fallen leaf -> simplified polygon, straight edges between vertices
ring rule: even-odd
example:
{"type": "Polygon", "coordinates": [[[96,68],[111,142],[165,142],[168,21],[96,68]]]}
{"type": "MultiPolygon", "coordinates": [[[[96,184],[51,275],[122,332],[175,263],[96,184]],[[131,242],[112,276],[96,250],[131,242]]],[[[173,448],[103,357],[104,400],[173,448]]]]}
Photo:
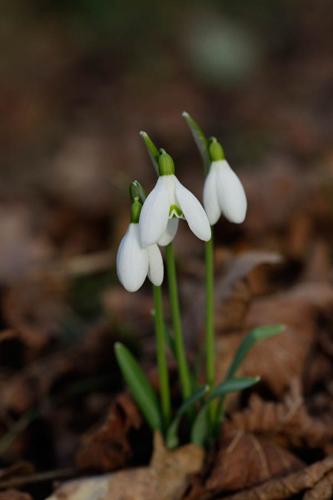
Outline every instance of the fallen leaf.
{"type": "Polygon", "coordinates": [[[10,203],[6,204],[2,202],[0,205],[0,230],[1,236],[0,259],[0,283],[7,283],[16,282],[36,269],[43,263],[45,263],[50,254],[50,249],[47,240],[41,234],[37,234],[34,222],[34,216],[23,203],[10,203]]]}
{"type": "Polygon", "coordinates": [[[22,279],[18,285],[13,285],[4,292],[2,303],[3,316],[8,326],[17,332],[17,338],[19,338],[28,352],[29,358],[35,357],[46,347],[50,340],[55,338],[60,333],[63,318],[66,314],[66,307],[64,304],[64,289],[59,287],[59,283],[48,281],[41,275],[35,278],[22,279]]]}
{"type": "MultiPolygon", "coordinates": [[[[332,473],[333,467],[333,456],[329,456],[321,461],[315,463],[297,472],[292,473],[280,478],[273,478],[262,484],[227,497],[222,497],[226,500],[280,500],[288,498],[293,498],[293,496],[306,490],[308,490],[306,494],[310,495],[311,490],[315,490],[316,486],[325,478],[332,473]]],[[[303,496],[306,500],[318,498],[332,498],[324,496],[307,497],[303,496]]]]}
{"type": "Polygon", "coordinates": [[[32,498],[29,494],[21,492],[20,491],[11,489],[3,492],[0,492],[0,500],[32,500],[32,498]]]}
{"type": "Polygon", "coordinates": [[[227,367],[233,358],[235,352],[246,333],[256,327],[267,324],[285,324],[285,329],[281,334],[256,344],[245,359],[239,371],[239,375],[250,376],[258,375],[270,388],[276,395],[282,395],[289,386],[291,379],[301,377],[311,348],[314,342],[317,330],[316,322],[319,315],[330,310],[333,304],[333,288],[327,284],[302,284],[288,292],[276,294],[267,298],[259,298],[253,301],[247,313],[244,323],[245,331],[220,336],[217,340],[217,367],[219,379],[223,377],[227,367]]]}
{"type": "Polygon", "coordinates": [[[102,500],[157,500],[179,500],[188,486],[191,476],[199,472],[203,466],[204,450],[193,444],[189,444],[174,451],[167,450],[164,446],[161,436],[156,432],[154,442],[154,451],[151,463],[148,467],[124,470],[115,473],[97,477],[72,481],[63,484],[48,500],[80,500],[95,498],[102,500]]]}
{"type": "Polygon", "coordinates": [[[92,469],[104,471],[109,471],[123,466],[131,456],[132,452],[128,435],[131,430],[136,429],[141,425],[142,421],[141,417],[136,406],[130,397],[126,394],[120,394],[112,405],[109,411],[105,421],[100,427],[83,436],[79,451],[77,452],[76,461],[79,468],[84,469],[92,469]]]}
{"type": "Polygon", "coordinates": [[[328,500],[332,499],[333,495],[333,471],[331,471],[318,481],[318,482],[313,488],[305,493],[303,500],[328,500]]]}
{"type": "MultiPolygon", "coordinates": [[[[258,292],[258,287],[262,292],[264,277],[268,274],[268,270],[280,263],[282,259],[279,254],[271,252],[250,251],[234,256],[216,251],[216,266],[217,276],[215,280],[215,326],[216,332],[224,335],[226,331],[241,328],[249,308],[253,295],[258,292]],[[223,265],[223,272],[218,272],[223,265]]],[[[189,288],[188,295],[188,308],[184,320],[184,332],[192,332],[188,343],[195,343],[196,338],[202,340],[201,336],[204,320],[204,293],[202,287],[196,284],[189,288]]]]}
{"type": "Polygon", "coordinates": [[[28,475],[33,473],[35,469],[33,465],[29,462],[25,462],[21,461],[3,469],[0,469],[0,477],[1,481],[3,480],[7,480],[14,477],[22,475],[28,475]]]}
{"type": "Polygon", "coordinates": [[[214,492],[229,491],[233,491],[246,488],[262,482],[272,477],[282,475],[291,471],[297,470],[303,466],[303,463],[291,453],[285,449],[275,444],[272,440],[239,431],[235,431],[224,437],[216,458],[215,464],[206,485],[209,490],[214,492]]]}
{"type": "Polygon", "coordinates": [[[308,412],[303,398],[301,394],[299,383],[293,383],[291,392],[289,392],[282,402],[275,402],[265,401],[255,394],[250,397],[248,407],[240,412],[232,413],[229,421],[225,422],[222,430],[227,434],[232,430],[239,430],[252,433],[269,436],[275,436],[280,443],[294,447],[300,447],[305,445],[311,448],[323,447],[327,445],[328,441],[333,440],[333,419],[326,421],[311,416],[308,412]]]}

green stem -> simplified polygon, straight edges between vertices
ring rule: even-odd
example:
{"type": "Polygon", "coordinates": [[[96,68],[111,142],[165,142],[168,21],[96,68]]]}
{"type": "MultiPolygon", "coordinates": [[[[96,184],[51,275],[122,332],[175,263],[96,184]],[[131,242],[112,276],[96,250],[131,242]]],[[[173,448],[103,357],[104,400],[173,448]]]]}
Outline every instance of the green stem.
{"type": "Polygon", "coordinates": [[[205,342],[206,364],[206,379],[209,386],[213,387],[215,383],[215,347],[214,324],[214,274],[213,237],[207,242],[205,244],[205,342]]]}
{"type": "Polygon", "coordinates": [[[153,286],[154,308],[155,331],[156,337],[156,342],[157,360],[159,375],[160,393],[162,417],[165,428],[169,424],[171,416],[171,406],[170,389],[167,359],[167,347],[165,335],[165,329],[163,313],[161,286],[153,286]]]}
{"type": "Polygon", "coordinates": [[[186,355],[180,315],[180,311],[178,293],[175,262],[172,243],[166,246],[166,254],[167,268],[169,293],[174,334],[175,348],[182,392],[184,400],[191,396],[191,381],[186,355]]]}
{"type": "MultiPolygon", "coordinates": [[[[206,366],[206,382],[212,390],[215,384],[215,343],[214,320],[214,258],[213,235],[212,233],[212,238],[207,242],[205,244],[205,344],[206,366]]],[[[217,401],[213,401],[209,404],[208,419],[208,424],[211,430],[213,431],[215,423],[217,410],[217,401]]]]}

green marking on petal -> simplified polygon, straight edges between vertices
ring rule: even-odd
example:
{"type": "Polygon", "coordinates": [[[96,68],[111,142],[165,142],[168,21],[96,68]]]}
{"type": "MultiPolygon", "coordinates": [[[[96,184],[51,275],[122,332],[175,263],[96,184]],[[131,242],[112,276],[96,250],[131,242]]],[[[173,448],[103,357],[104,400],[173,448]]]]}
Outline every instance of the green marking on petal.
{"type": "Polygon", "coordinates": [[[169,218],[175,217],[180,218],[185,218],[183,213],[181,209],[176,205],[174,204],[170,206],[169,213],[169,218]]]}

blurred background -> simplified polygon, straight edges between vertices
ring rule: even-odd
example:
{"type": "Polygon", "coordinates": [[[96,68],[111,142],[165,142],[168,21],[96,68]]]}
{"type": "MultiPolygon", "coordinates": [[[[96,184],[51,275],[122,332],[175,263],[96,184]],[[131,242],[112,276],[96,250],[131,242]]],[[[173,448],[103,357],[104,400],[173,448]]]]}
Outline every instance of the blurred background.
{"type": "MultiPolygon", "coordinates": [[[[200,160],[181,116],[183,109],[192,113],[209,135],[217,135],[223,144],[230,163],[244,179],[260,172],[255,181],[261,182],[274,171],[276,176],[290,167],[302,176],[315,170],[332,168],[331,136],[333,115],[332,102],[332,7],[329,1],[256,0],[250,3],[242,1],[192,1],[175,2],[84,0],[71,1],[3,0],[1,26],[0,99],[2,116],[1,137],[1,276],[10,275],[25,268],[30,261],[58,253],[69,255],[93,250],[104,244],[127,216],[127,184],[137,177],[149,189],[155,179],[138,133],[142,128],[175,156],[180,177],[188,180],[190,187],[200,193],[200,160]],[[112,215],[117,210],[121,221],[112,215]],[[68,225],[65,234],[61,224],[68,225]]],[[[260,224],[249,211],[250,224],[260,224]]],[[[278,196],[274,203],[287,203],[278,196]]]]}
{"type": "MultiPolygon", "coordinates": [[[[149,285],[142,294],[128,295],[118,287],[114,270],[114,253],[129,220],[128,183],[138,178],[149,191],[156,179],[138,132],[145,129],[157,144],[166,148],[175,158],[179,178],[201,198],[203,177],[199,155],[180,113],[185,109],[196,118],[208,135],[215,135],[222,141],[229,162],[245,184],[249,199],[249,215],[242,228],[222,221],[215,228],[221,262],[231,252],[259,249],[280,251],[290,259],[284,276],[291,280],[304,272],[331,277],[333,189],[333,105],[333,6],[329,0],[259,0],[247,1],[199,0],[156,2],[148,0],[2,0],[0,26],[1,47],[0,66],[1,151],[0,170],[0,351],[1,419],[0,457],[5,466],[23,457],[42,469],[70,463],[81,433],[102,415],[110,400],[110,391],[119,390],[120,380],[111,358],[114,338],[149,338],[151,331],[149,285]]],[[[194,283],[202,274],[202,247],[183,226],[177,241],[181,269],[186,279],[183,286],[185,304],[194,283]]]]}

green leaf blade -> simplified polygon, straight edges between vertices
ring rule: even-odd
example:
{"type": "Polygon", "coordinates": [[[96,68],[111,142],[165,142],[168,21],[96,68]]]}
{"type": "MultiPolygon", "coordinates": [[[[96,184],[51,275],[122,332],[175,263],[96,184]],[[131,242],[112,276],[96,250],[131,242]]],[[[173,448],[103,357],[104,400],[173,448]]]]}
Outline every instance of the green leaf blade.
{"type": "Polygon", "coordinates": [[[203,447],[207,440],[209,432],[208,419],[208,405],[204,405],[201,409],[197,415],[192,427],[191,432],[191,442],[199,446],[203,447]]]}
{"type": "Polygon", "coordinates": [[[214,388],[205,402],[203,406],[197,415],[191,430],[191,441],[199,446],[203,446],[206,444],[209,437],[209,423],[208,414],[209,402],[219,397],[224,398],[227,394],[240,391],[248,388],[257,383],[260,379],[260,377],[241,377],[243,378],[231,379],[223,382],[214,388]]]}
{"type": "Polygon", "coordinates": [[[181,418],[195,403],[199,401],[208,393],[209,389],[209,385],[205,385],[198,388],[179,408],[174,419],[170,425],[167,432],[166,441],[168,448],[175,448],[179,443],[178,434],[178,430],[181,418]]]}
{"type": "Polygon", "coordinates": [[[218,397],[222,397],[229,393],[241,391],[250,387],[257,383],[260,379],[260,377],[242,377],[238,378],[229,379],[215,387],[210,394],[207,402],[218,397]]]}
{"type": "Polygon", "coordinates": [[[225,380],[227,380],[234,377],[237,371],[248,353],[257,341],[269,338],[274,336],[280,333],[285,329],[284,325],[279,324],[275,325],[270,325],[256,328],[247,334],[242,341],[235,355],[226,375],[225,380]]]}
{"type": "Polygon", "coordinates": [[[148,379],[134,357],[124,345],[120,343],[115,343],[115,353],[120,369],[133,397],[138,405],[148,423],[153,430],[161,430],[162,426],[161,421],[161,416],[159,407],[157,397],[148,379]]]}
{"type": "Polygon", "coordinates": [[[181,416],[184,415],[187,411],[191,407],[197,402],[203,398],[208,392],[209,391],[209,387],[208,385],[204,385],[195,390],[189,398],[183,402],[183,403],[179,408],[176,414],[181,416]]]}

